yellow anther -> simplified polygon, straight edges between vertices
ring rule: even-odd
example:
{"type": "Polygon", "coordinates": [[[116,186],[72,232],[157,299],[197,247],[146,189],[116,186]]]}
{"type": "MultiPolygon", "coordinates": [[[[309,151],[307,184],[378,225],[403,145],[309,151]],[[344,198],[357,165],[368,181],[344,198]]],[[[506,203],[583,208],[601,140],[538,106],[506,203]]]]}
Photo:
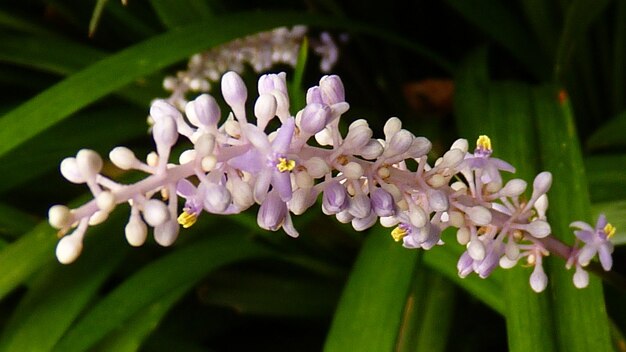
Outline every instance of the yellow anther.
{"type": "Polygon", "coordinates": [[[608,223],[607,224],[603,230],[607,236],[607,238],[611,238],[616,233],[616,229],[612,224],[608,223]]]}
{"type": "Polygon", "coordinates": [[[396,242],[398,242],[404,238],[408,234],[407,231],[398,226],[393,231],[392,229],[391,235],[396,242]]]}
{"type": "Polygon", "coordinates": [[[197,220],[197,215],[194,213],[190,213],[185,210],[177,219],[178,223],[184,228],[188,228],[192,226],[197,220]]]}
{"type": "Polygon", "coordinates": [[[276,166],[279,172],[283,172],[290,171],[294,169],[296,165],[295,161],[285,158],[278,158],[278,162],[276,166]]]}
{"type": "Polygon", "coordinates": [[[491,151],[492,149],[491,142],[490,138],[486,135],[480,135],[476,142],[477,148],[491,151]]]}

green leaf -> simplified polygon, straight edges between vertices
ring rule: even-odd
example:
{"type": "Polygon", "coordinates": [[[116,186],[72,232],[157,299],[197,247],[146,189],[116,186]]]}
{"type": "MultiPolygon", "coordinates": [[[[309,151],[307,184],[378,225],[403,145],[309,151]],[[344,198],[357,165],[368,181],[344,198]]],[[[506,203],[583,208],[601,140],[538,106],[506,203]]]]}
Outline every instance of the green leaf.
{"type": "Polygon", "coordinates": [[[183,26],[187,24],[209,19],[213,16],[212,10],[210,6],[206,1],[200,0],[151,0],[150,3],[161,21],[166,27],[171,28],[183,26]]]}
{"type": "Polygon", "coordinates": [[[545,78],[549,76],[549,72],[545,69],[547,60],[546,57],[540,54],[541,49],[520,20],[507,6],[507,2],[494,1],[490,0],[446,0],[446,3],[463,16],[466,20],[474,25],[498,42],[503,47],[513,54],[535,78],[545,78]]]}
{"type": "MultiPolygon", "coordinates": [[[[536,166],[538,162],[538,154],[534,147],[533,136],[533,106],[531,102],[531,90],[529,86],[514,82],[490,82],[487,76],[486,51],[479,51],[470,57],[460,72],[457,80],[456,107],[457,124],[462,135],[474,138],[481,134],[490,135],[494,148],[494,156],[506,160],[516,167],[515,177],[520,177],[531,184],[536,172],[536,166]]],[[[533,293],[528,282],[530,273],[528,269],[518,268],[506,270],[503,274],[502,287],[504,302],[503,312],[507,323],[507,334],[510,351],[554,350],[554,337],[551,330],[545,328],[552,325],[551,313],[547,296],[533,293]]],[[[503,175],[508,179],[512,176],[503,175]]]]}
{"type": "Polygon", "coordinates": [[[324,346],[324,351],[393,351],[402,321],[403,311],[413,277],[419,274],[421,265],[418,266],[419,250],[408,250],[392,240],[386,231],[378,228],[370,232],[355,263],[340,300],[324,346]]]}
{"type": "MultiPolygon", "coordinates": [[[[554,181],[548,195],[550,200],[549,218],[553,235],[566,243],[573,243],[575,239],[568,223],[577,220],[589,221],[591,212],[584,167],[571,109],[567,101],[561,103],[557,98],[558,90],[548,85],[533,91],[540,150],[543,168],[552,173],[554,181]]],[[[558,348],[563,351],[608,351],[612,349],[609,333],[609,325],[603,295],[601,281],[591,274],[589,287],[582,289],[575,288],[572,282],[572,274],[564,269],[565,261],[558,257],[548,261],[548,270],[551,283],[549,287],[552,295],[558,348]]]]}
{"type": "Polygon", "coordinates": [[[103,11],[108,1],[109,0],[97,0],[93,12],[91,19],[89,23],[89,32],[88,30],[89,37],[93,37],[97,29],[97,27],[100,21],[101,16],[102,18],[103,11]]]}
{"type": "Polygon", "coordinates": [[[29,232],[0,251],[0,267],[3,268],[0,277],[0,298],[4,297],[15,288],[21,284],[44,265],[54,261],[54,250],[57,240],[54,228],[53,230],[47,222],[42,222],[29,232]]]}
{"type": "Polygon", "coordinates": [[[597,129],[589,138],[587,141],[587,147],[593,150],[600,149],[617,148],[626,146],[626,138],[624,138],[624,132],[626,129],[626,111],[622,111],[622,112],[597,129]]]}
{"type": "Polygon", "coordinates": [[[97,351],[107,351],[126,352],[139,351],[145,338],[156,329],[161,321],[172,307],[181,299],[187,291],[187,287],[183,287],[175,290],[154,303],[147,306],[137,313],[120,327],[104,339],[102,344],[95,349],[97,351]]]}
{"type": "Polygon", "coordinates": [[[395,350],[399,352],[418,351],[427,351],[432,352],[445,351],[446,343],[449,338],[450,328],[454,313],[454,286],[440,275],[428,270],[422,270],[414,279],[406,303],[403,320],[395,350]]]}
{"type": "Polygon", "coordinates": [[[37,272],[36,277],[25,296],[20,302],[0,339],[0,351],[47,351],[51,349],[78,315],[91,300],[98,290],[127,252],[128,247],[123,238],[112,240],[107,234],[121,222],[111,219],[104,226],[93,229],[86,241],[84,251],[75,264],[66,266],[58,263],[53,264],[37,272]]]}
{"type": "Polygon", "coordinates": [[[162,297],[184,289],[188,290],[209,272],[219,267],[240,261],[265,255],[267,252],[244,238],[229,234],[215,234],[205,239],[179,249],[156,261],[152,262],[133,275],[122,283],[84,315],[53,349],[57,351],[83,351],[91,348],[109,333],[143,309],[159,301],[162,297]]]}
{"type": "Polygon", "coordinates": [[[591,25],[606,8],[610,1],[608,0],[573,0],[568,7],[565,16],[565,20],[558,46],[554,70],[555,77],[559,78],[563,77],[568,67],[576,46],[580,41],[591,25]]]}
{"type": "Polygon", "coordinates": [[[192,54],[248,34],[280,26],[304,23],[355,30],[377,36],[412,50],[435,61],[443,67],[451,67],[445,60],[428,50],[412,42],[388,32],[353,22],[336,22],[333,18],[285,12],[256,12],[224,16],[202,23],[194,24],[154,37],[100,61],[73,75],[33,98],[7,114],[0,121],[0,156],[84,107],[136,80],[163,68],[192,54]]]}
{"type": "Polygon", "coordinates": [[[624,180],[626,180],[626,168],[623,167],[626,165],[626,154],[609,154],[607,155],[595,155],[587,157],[584,161],[589,184],[590,197],[593,202],[597,202],[626,199],[626,189],[624,186],[624,180]]]}
{"type": "Polygon", "coordinates": [[[22,211],[4,203],[0,203],[0,234],[15,238],[31,230],[37,223],[36,218],[22,211]]]}
{"type": "Polygon", "coordinates": [[[300,48],[296,66],[294,70],[293,80],[290,83],[289,93],[290,91],[290,105],[296,107],[305,106],[306,100],[306,94],[302,85],[304,76],[304,72],[307,64],[309,45],[308,44],[308,38],[305,36],[300,48]]]}
{"type": "Polygon", "coordinates": [[[613,86],[611,90],[613,99],[613,110],[614,112],[623,110],[626,106],[626,64],[626,45],[623,44],[626,42],[626,21],[624,20],[626,17],[626,2],[622,1],[615,1],[614,3],[617,8],[614,15],[615,20],[614,22],[615,26],[613,32],[613,71],[612,69],[613,80],[612,78],[613,86]]]}

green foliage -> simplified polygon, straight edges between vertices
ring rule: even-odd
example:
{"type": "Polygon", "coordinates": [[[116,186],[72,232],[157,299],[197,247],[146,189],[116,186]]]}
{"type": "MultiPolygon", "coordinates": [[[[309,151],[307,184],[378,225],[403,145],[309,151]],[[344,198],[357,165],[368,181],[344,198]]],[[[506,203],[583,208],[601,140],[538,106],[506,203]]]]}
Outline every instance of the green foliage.
{"type": "MultiPolygon", "coordinates": [[[[609,351],[623,342],[623,288],[608,286],[621,280],[626,239],[626,164],[624,131],[626,127],[626,5],[625,1],[448,0],[442,4],[386,2],[344,2],[329,0],[289,2],[186,0],[154,0],[143,2],[44,0],[0,6],[0,142],[0,351],[272,350],[445,351],[462,345],[464,350],[559,351],[609,351]],[[151,146],[145,121],[151,99],[168,95],[161,87],[163,77],[183,68],[190,55],[260,31],[297,23],[313,27],[301,50],[297,68],[278,67],[288,72],[292,114],[304,105],[306,89],[321,77],[311,45],[320,30],[330,30],[340,47],[339,63],[334,69],[343,79],[351,108],[345,119],[366,118],[377,134],[389,116],[400,116],[407,128],[434,141],[433,157],[439,157],[457,136],[473,142],[480,133],[491,136],[496,156],[510,162],[530,185],[537,172],[548,169],[554,176],[549,212],[553,232],[567,243],[575,241],[568,224],[576,219],[591,222],[602,212],[617,228],[614,272],[608,284],[592,273],[590,288],[577,290],[562,258],[549,258],[549,289],[541,294],[533,293],[528,284],[530,268],[498,269],[487,279],[458,277],[456,263],[464,248],[455,244],[454,231],[443,233],[445,244],[427,252],[404,249],[379,227],[362,235],[315,210],[294,220],[302,235],[296,240],[259,230],[252,212],[225,218],[204,216],[170,248],[162,249],[152,242],[133,250],[124,240],[125,211],[117,211],[106,223],[89,230],[81,258],[69,267],[56,262],[54,251],[58,236],[45,220],[49,205],[87,199],[82,188],[69,185],[59,176],[58,162],[85,147],[105,154],[116,145],[130,145],[143,157],[151,146]],[[413,98],[410,88],[431,77],[443,77],[454,86],[454,96],[444,91],[449,103],[436,104],[434,88],[413,98]]],[[[133,178],[106,164],[105,170],[116,178],[133,178]]],[[[256,78],[248,67],[246,82],[256,78]]]]}

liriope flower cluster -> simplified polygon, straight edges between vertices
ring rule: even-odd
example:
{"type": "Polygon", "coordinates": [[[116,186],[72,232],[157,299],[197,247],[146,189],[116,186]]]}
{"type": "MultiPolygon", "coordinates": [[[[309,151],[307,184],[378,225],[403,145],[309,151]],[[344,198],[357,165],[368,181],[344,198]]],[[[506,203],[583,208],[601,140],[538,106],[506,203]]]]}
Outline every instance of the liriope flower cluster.
{"type": "Polygon", "coordinates": [[[299,237],[291,216],[305,213],[321,195],[323,212],[361,232],[378,222],[391,229],[391,237],[407,248],[429,249],[444,244],[441,232],[450,227],[456,228],[456,241],[467,248],[456,264],[460,277],[475,273],[484,279],[497,267],[511,268],[521,261],[531,266],[530,285],[538,293],[546,288],[547,278],[542,265],[544,257],[553,252],[565,258],[567,268],[575,267],[574,285],[584,288],[588,283],[588,273],[583,269],[597,254],[604,269],[610,270],[612,246],[609,240],[616,230],[602,216],[595,228],[582,222],[572,222],[578,240],[571,248],[554,238],[546,216],[552,174],[543,171],[533,179],[530,199],[524,200],[528,182],[515,178],[504,183],[501,172],[515,172],[513,165],[492,156],[491,139],[481,135],[472,151],[466,139],[458,139],[444,155],[431,164],[428,160],[431,142],[404,129],[399,118],[390,118],[384,126],[384,138],[376,139],[366,120],[360,119],[351,123],[346,134],[340,133],[339,120],[349,109],[342,82],[337,75],[325,76],[306,92],[306,106],[294,115],[290,106],[285,73],[260,76],[252,117],[247,112],[248,91],[238,73],[228,72],[221,79],[222,95],[230,110],[223,121],[220,107],[212,96],[204,94],[187,103],[183,113],[165,100],[156,100],[149,111],[154,123],[151,131],[156,147],[143,162],[125,147],[115,147],[108,156],[112,163],[123,170],[139,170],[148,176],[133,184],[121,184],[101,174],[103,161],[96,152],[85,149],[62,161],[60,168],[63,176],[73,183],[86,183],[95,198],[74,210],[58,204],[49,210],[49,222],[63,235],[56,249],[58,261],[69,264],[79,256],[87,227],[103,222],[118,204],[130,204],[130,216],[124,231],[129,245],[140,246],[145,242],[150,228],[156,242],[163,246],[173,245],[182,228],[191,227],[204,212],[215,214],[237,214],[258,204],[257,222],[261,228],[272,231],[282,230],[291,237],[299,237]],[[171,149],[181,139],[188,140],[189,146],[175,163],[170,158],[171,149]],[[184,199],[184,205],[179,208],[179,198],[184,199]],[[269,130],[270,122],[279,128],[269,130]]]}
{"type": "MultiPolygon", "coordinates": [[[[186,97],[187,93],[209,93],[213,82],[219,82],[220,77],[226,72],[231,71],[242,73],[247,65],[257,73],[265,72],[274,66],[280,64],[295,67],[297,62],[300,49],[307,33],[307,26],[299,25],[290,29],[286,27],[280,27],[273,30],[252,35],[238,39],[204,52],[193,55],[188,62],[187,69],[178,71],[175,76],[169,76],[164,79],[163,86],[171,94],[167,101],[183,110],[187,102],[186,97]]],[[[335,64],[338,58],[338,47],[328,32],[321,32],[319,39],[310,40],[310,45],[314,53],[320,57],[320,71],[329,72],[335,64]]]]}

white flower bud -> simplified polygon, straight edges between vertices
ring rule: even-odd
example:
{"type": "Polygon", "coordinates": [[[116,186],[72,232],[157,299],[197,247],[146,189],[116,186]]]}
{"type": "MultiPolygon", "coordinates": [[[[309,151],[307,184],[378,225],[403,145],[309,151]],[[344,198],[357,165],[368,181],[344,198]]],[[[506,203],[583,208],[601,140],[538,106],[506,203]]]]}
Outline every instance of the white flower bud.
{"type": "Polygon", "coordinates": [[[370,140],[374,132],[366,125],[358,124],[353,127],[351,126],[342,145],[349,150],[353,150],[359,152],[370,140]]]}
{"type": "Polygon", "coordinates": [[[165,222],[170,218],[169,213],[166,205],[162,201],[155,199],[151,199],[146,201],[143,205],[143,216],[148,225],[155,227],[165,222]]]}
{"type": "Polygon", "coordinates": [[[445,153],[443,157],[442,164],[439,165],[439,167],[444,168],[449,168],[457,166],[460,162],[464,159],[465,153],[459,149],[451,149],[445,153]]]}
{"type": "Polygon", "coordinates": [[[99,210],[95,212],[90,216],[88,223],[90,226],[94,226],[102,223],[107,220],[108,216],[109,216],[109,212],[99,210]]]}
{"type": "MultiPolygon", "coordinates": [[[[247,98],[247,90],[245,84],[242,79],[237,73],[233,71],[229,71],[222,76],[221,85],[222,94],[226,102],[233,110],[237,110],[241,107],[243,107],[247,98]]],[[[236,116],[237,115],[238,111],[235,111],[236,116]]]]}
{"type": "Polygon", "coordinates": [[[464,153],[466,153],[467,152],[469,148],[468,145],[468,141],[465,139],[457,139],[452,145],[450,149],[452,150],[455,149],[462,151],[464,153]]]}
{"type": "Polygon", "coordinates": [[[275,97],[271,94],[261,94],[256,101],[254,108],[254,113],[258,120],[263,122],[263,126],[269,121],[276,116],[277,106],[277,102],[275,97]]]}
{"type": "Polygon", "coordinates": [[[446,211],[448,208],[448,197],[444,192],[432,189],[427,191],[429,205],[432,210],[436,212],[446,211]]]}
{"type": "Polygon", "coordinates": [[[237,177],[236,177],[229,181],[231,182],[230,194],[231,193],[233,203],[240,209],[246,209],[254,203],[254,199],[252,189],[250,185],[237,177]]]}
{"type": "Polygon", "coordinates": [[[179,229],[179,225],[176,219],[172,219],[161,224],[154,229],[154,238],[157,243],[162,246],[165,247],[172,245],[178,237],[179,229]]]}
{"type": "Polygon", "coordinates": [[[308,172],[304,171],[300,171],[295,174],[295,181],[296,185],[300,188],[309,189],[313,187],[314,185],[314,179],[310,176],[308,172]]]}
{"type": "Polygon", "coordinates": [[[427,180],[427,183],[434,188],[438,188],[441,187],[446,184],[446,178],[439,174],[435,174],[427,180]]]}
{"type": "Polygon", "coordinates": [[[198,127],[203,126],[207,127],[216,125],[220,117],[221,113],[219,106],[213,97],[207,94],[202,94],[192,101],[187,103],[185,107],[185,113],[190,123],[198,127]]]}
{"type": "Polygon", "coordinates": [[[290,211],[296,215],[301,215],[309,208],[315,203],[315,197],[310,196],[311,190],[309,189],[302,189],[302,188],[294,191],[292,198],[289,200],[288,205],[290,211]]]}
{"type": "Polygon", "coordinates": [[[508,269],[512,268],[517,264],[518,260],[512,260],[510,259],[506,256],[502,256],[499,261],[499,266],[503,268],[504,269],[508,269]]]}
{"type": "Polygon", "coordinates": [[[386,122],[383,128],[384,135],[386,140],[389,141],[395,133],[397,133],[402,128],[402,124],[401,120],[396,117],[390,117],[386,122]]]}
{"type": "Polygon", "coordinates": [[[310,176],[316,179],[322,177],[331,171],[328,165],[322,158],[318,157],[312,157],[304,162],[304,166],[310,176]]]}
{"type": "Polygon", "coordinates": [[[370,212],[366,217],[358,218],[354,218],[351,222],[351,223],[353,227],[356,231],[363,231],[373,226],[376,222],[377,217],[375,213],[374,212],[370,212]]]}
{"type": "Polygon", "coordinates": [[[114,194],[110,191],[101,191],[96,198],[96,203],[99,209],[103,211],[108,213],[110,212],[115,208],[116,204],[115,198],[114,194]]]}
{"type": "Polygon", "coordinates": [[[469,229],[465,227],[460,227],[457,231],[456,235],[457,241],[458,243],[462,245],[466,245],[469,243],[471,236],[469,229]]]}
{"type": "Polygon", "coordinates": [[[536,265],[534,270],[530,277],[530,283],[531,287],[535,292],[539,293],[545,290],[548,280],[547,276],[543,269],[541,265],[536,265]]]}
{"type": "Polygon", "coordinates": [[[589,276],[588,272],[583,269],[579,267],[577,267],[575,273],[573,277],[573,282],[575,286],[576,287],[580,289],[587,287],[589,283],[589,276]]]}
{"type": "Polygon", "coordinates": [[[71,215],[70,211],[68,207],[63,205],[54,205],[49,209],[48,214],[48,220],[51,226],[57,229],[62,229],[67,227],[71,225],[70,220],[71,222],[71,215]]]}
{"type": "Polygon", "coordinates": [[[109,158],[114,165],[123,170],[128,170],[132,168],[137,161],[135,154],[129,149],[125,147],[118,146],[109,152],[109,158]]]}
{"type": "Polygon", "coordinates": [[[81,149],[76,156],[76,163],[78,170],[82,176],[86,179],[93,178],[101,171],[103,164],[102,160],[99,154],[92,150],[86,149],[81,149]]]}
{"type": "Polygon", "coordinates": [[[202,171],[207,172],[212,171],[215,166],[216,163],[217,165],[217,160],[214,155],[210,155],[203,158],[202,159],[202,171]]]}
{"type": "Polygon", "coordinates": [[[211,134],[206,133],[199,136],[196,140],[194,144],[194,148],[197,153],[202,157],[210,155],[213,151],[215,144],[215,136],[211,134]]]}
{"type": "Polygon", "coordinates": [[[368,160],[373,160],[378,158],[383,153],[384,149],[382,145],[378,140],[374,139],[370,139],[370,141],[359,151],[359,155],[368,160]]]}
{"type": "Polygon", "coordinates": [[[550,189],[552,181],[552,176],[550,172],[545,171],[538,174],[535,178],[533,184],[533,191],[532,198],[536,198],[545,193],[550,189]]]}
{"type": "Polygon", "coordinates": [[[520,253],[520,250],[518,244],[511,240],[509,240],[505,246],[505,254],[509,259],[513,261],[517,261],[519,257],[520,253]]]}
{"type": "Polygon", "coordinates": [[[181,165],[186,164],[195,160],[197,155],[196,150],[190,149],[189,149],[182,152],[179,157],[179,164],[181,165]]]}
{"type": "Polygon", "coordinates": [[[82,240],[82,236],[78,236],[75,234],[71,234],[62,238],[58,243],[56,249],[56,256],[59,262],[63,264],[69,264],[75,261],[78,257],[82,251],[83,245],[82,240]]]}
{"type": "Polygon", "coordinates": [[[136,247],[140,246],[144,244],[147,238],[147,227],[145,223],[137,216],[131,215],[129,221],[125,227],[125,234],[127,242],[132,246],[136,247]]]}
{"type": "Polygon", "coordinates": [[[492,216],[490,211],[484,207],[480,206],[476,206],[469,208],[466,212],[472,222],[479,226],[487,225],[487,224],[491,223],[492,216]]]}
{"type": "Polygon", "coordinates": [[[513,179],[508,181],[504,187],[500,191],[500,195],[507,197],[516,197],[522,194],[526,190],[527,184],[525,180],[519,179],[513,179]]]}
{"type": "Polygon", "coordinates": [[[322,146],[334,145],[333,144],[333,142],[332,135],[328,127],[327,127],[315,134],[315,138],[316,142],[322,146]]]}
{"type": "Polygon", "coordinates": [[[156,120],[152,128],[153,137],[157,146],[160,146],[168,148],[174,145],[178,138],[178,132],[176,123],[174,119],[168,115],[164,115],[161,119],[156,120]]]}
{"type": "Polygon", "coordinates": [[[467,249],[468,253],[473,260],[479,261],[484,259],[486,254],[486,250],[484,245],[481,240],[475,239],[470,241],[467,245],[467,249]]]}
{"type": "Polygon", "coordinates": [[[422,137],[414,137],[413,141],[410,148],[407,152],[408,157],[417,159],[425,155],[429,152],[432,147],[432,143],[426,138],[422,137]]]}
{"type": "Polygon", "coordinates": [[[384,157],[390,157],[403,154],[412,146],[414,135],[410,132],[406,130],[402,129],[394,134],[391,138],[383,154],[384,157]]]}
{"type": "Polygon", "coordinates": [[[396,226],[399,222],[397,218],[394,216],[390,216],[386,217],[380,217],[379,223],[380,221],[381,226],[388,228],[396,226]]]}
{"type": "Polygon", "coordinates": [[[454,227],[459,228],[465,226],[465,221],[464,217],[462,213],[457,211],[451,211],[448,213],[449,219],[449,224],[454,227]]]}
{"type": "Polygon", "coordinates": [[[542,194],[537,200],[534,204],[534,208],[536,209],[539,219],[545,220],[546,216],[546,212],[549,205],[549,203],[548,198],[546,194],[542,194]]]}
{"type": "Polygon", "coordinates": [[[227,209],[231,202],[231,194],[225,186],[213,183],[210,183],[206,186],[207,188],[206,196],[204,200],[204,206],[212,212],[217,213],[221,213],[227,209]]]}
{"type": "Polygon", "coordinates": [[[427,221],[429,220],[425,211],[419,206],[414,206],[416,207],[411,207],[411,209],[409,213],[409,219],[412,225],[418,228],[424,227],[425,226],[427,221]]]}
{"type": "Polygon", "coordinates": [[[356,218],[364,218],[368,216],[371,212],[371,203],[370,199],[367,195],[363,194],[359,194],[354,197],[351,200],[348,208],[348,212],[356,218]]]}
{"type": "Polygon", "coordinates": [[[354,216],[349,213],[347,209],[336,214],[336,219],[340,222],[344,224],[350,223],[354,218],[354,216]]]}
{"type": "Polygon", "coordinates": [[[357,180],[363,176],[364,171],[362,167],[359,163],[355,162],[349,162],[349,163],[345,165],[342,171],[346,178],[350,179],[351,180],[357,180]]]}
{"type": "Polygon", "coordinates": [[[154,167],[156,167],[157,166],[159,161],[159,157],[157,153],[155,152],[150,152],[146,157],[146,162],[149,166],[154,167]]]}
{"type": "Polygon", "coordinates": [[[537,238],[543,238],[547,236],[551,233],[551,229],[550,224],[543,220],[535,220],[524,227],[524,229],[534,237],[537,238]]]}
{"type": "Polygon", "coordinates": [[[85,178],[83,176],[80,172],[77,165],[76,159],[73,157],[70,157],[63,159],[60,165],[60,170],[62,175],[69,181],[73,183],[80,184],[85,182],[85,178]]]}

